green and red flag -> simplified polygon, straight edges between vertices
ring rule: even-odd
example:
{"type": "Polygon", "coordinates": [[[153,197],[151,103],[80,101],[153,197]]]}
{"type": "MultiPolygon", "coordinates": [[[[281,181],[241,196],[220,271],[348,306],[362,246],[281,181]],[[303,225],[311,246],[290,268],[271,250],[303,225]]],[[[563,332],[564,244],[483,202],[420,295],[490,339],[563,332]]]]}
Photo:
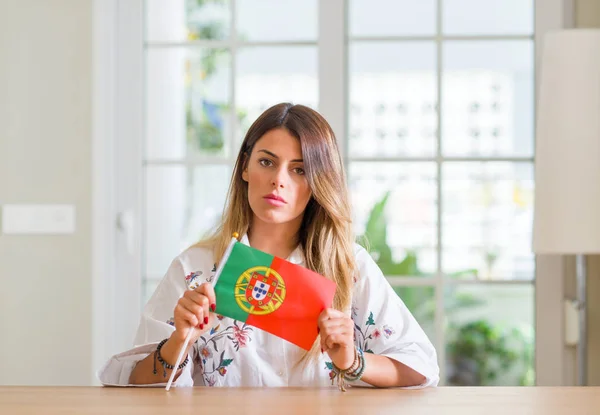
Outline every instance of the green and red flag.
{"type": "Polygon", "coordinates": [[[236,241],[228,256],[223,259],[225,261],[215,286],[217,313],[254,326],[286,340],[306,350],[310,349],[318,334],[317,323],[319,314],[327,307],[331,307],[336,287],[334,282],[310,270],[275,256],[263,252],[236,241]]]}

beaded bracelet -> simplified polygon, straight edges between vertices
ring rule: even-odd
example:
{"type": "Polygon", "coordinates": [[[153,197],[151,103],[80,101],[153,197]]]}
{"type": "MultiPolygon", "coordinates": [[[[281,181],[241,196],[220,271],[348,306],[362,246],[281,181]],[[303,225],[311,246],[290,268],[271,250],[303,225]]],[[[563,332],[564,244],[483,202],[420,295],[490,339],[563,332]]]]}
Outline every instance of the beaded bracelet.
{"type": "Polygon", "coordinates": [[[345,373],[352,373],[356,371],[359,367],[360,363],[359,354],[356,348],[354,350],[354,360],[350,367],[349,366],[346,370],[345,368],[345,373]]]}
{"type": "MultiPolygon", "coordinates": [[[[165,379],[167,375],[166,368],[171,370],[175,367],[165,362],[160,353],[161,348],[165,344],[168,339],[164,339],[159,343],[155,352],[154,353],[154,361],[153,374],[155,375],[157,374],[156,363],[156,359],[160,362],[163,367],[163,376],[165,379]]],[[[177,370],[184,368],[188,364],[189,360],[189,356],[186,356],[186,359],[178,366],[177,370]]]]}
{"type": "Polygon", "coordinates": [[[360,379],[364,373],[366,367],[365,362],[363,351],[361,349],[357,349],[359,357],[359,364],[357,368],[353,371],[347,371],[344,375],[345,379],[352,382],[356,381],[360,379]]]}
{"type": "Polygon", "coordinates": [[[347,382],[352,382],[360,380],[364,372],[366,367],[365,362],[364,355],[363,351],[359,348],[355,348],[355,359],[352,365],[347,369],[343,370],[339,368],[332,363],[333,369],[334,374],[331,379],[333,385],[336,378],[337,378],[339,388],[342,392],[346,391],[347,382]]]}

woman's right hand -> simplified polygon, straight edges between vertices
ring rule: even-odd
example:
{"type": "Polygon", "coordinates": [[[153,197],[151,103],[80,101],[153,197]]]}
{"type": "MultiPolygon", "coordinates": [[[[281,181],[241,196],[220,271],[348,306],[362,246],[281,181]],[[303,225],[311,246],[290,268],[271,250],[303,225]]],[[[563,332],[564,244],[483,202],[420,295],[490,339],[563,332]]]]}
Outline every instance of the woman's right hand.
{"type": "MultiPolygon", "coordinates": [[[[212,284],[206,282],[194,290],[189,290],[184,293],[183,297],[179,299],[174,311],[175,330],[169,339],[163,346],[161,350],[161,356],[168,363],[175,365],[188,333],[193,330],[192,336],[185,352],[189,353],[190,349],[202,334],[209,330],[215,318],[216,298],[212,284]]],[[[146,358],[136,364],[128,381],[133,384],[146,384],[166,382],[166,377],[172,373],[168,368],[155,373],[156,363],[154,353],[150,353],[146,358]]],[[[180,374],[176,374],[176,379],[180,374]]]]}
{"type": "Polygon", "coordinates": [[[189,330],[194,330],[189,344],[191,345],[195,343],[197,339],[211,327],[216,307],[216,298],[213,286],[209,283],[204,283],[193,290],[187,290],[179,300],[175,308],[174,313],[175,332],[171,335],[179,342],[184,342],[188,334],[189,330]]]}

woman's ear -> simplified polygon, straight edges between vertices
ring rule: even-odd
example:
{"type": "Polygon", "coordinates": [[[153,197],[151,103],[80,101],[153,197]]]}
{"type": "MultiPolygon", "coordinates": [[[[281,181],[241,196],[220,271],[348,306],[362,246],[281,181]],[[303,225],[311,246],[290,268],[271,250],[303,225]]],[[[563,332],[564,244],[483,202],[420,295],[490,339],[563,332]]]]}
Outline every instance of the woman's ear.
{"type": "Polygon", "coordinates": [[[248,182],[248,158],[249,158],[247,154],[244,154],[243,156],[243,160],[242,179],[246,182],[248,182]]]}

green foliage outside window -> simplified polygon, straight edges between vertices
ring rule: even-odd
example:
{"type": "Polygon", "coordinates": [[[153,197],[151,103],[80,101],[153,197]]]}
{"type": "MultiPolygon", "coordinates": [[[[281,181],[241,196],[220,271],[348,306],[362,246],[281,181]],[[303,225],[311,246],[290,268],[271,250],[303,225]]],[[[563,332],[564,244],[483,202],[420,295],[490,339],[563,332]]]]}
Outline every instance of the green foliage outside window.
{"type": "MultiPolygon", "coordinates": [[[[493,385],[503,380],[522,385],[533,385],[534,381],[532,336],[516,328],[508,330],[484,320],[479,319],[460,324],[449,323],[445,326],[447,341],[448,383],[452,385],[493,385]],[[519,373],[514,374],[516,367],[519,373]]],[[[385,276],[401,276],[420,277],[429,276],[420,270],[416,252],[409,250],[401,260],[395,260],[390,247],[387,243],[387,224],[385,209],[390,193],[388,192],[371,208],[364,234],[358,237],[358,242],[370,252],[385,276]]],[[[424,286],[417,290],[404,287],[398,290],[402,300],[420,323],[433,321],[435,310],[434,287],[424,286]]],[[[444,294],[446,321],[457,311],[484,305],[484,300],[475,296],[458,292],[453,285],[446,285],[444,294]]],[[[478,269],[467,269],[450,275],[455,278],[464,275],[478,275],[478,269]]]]}

